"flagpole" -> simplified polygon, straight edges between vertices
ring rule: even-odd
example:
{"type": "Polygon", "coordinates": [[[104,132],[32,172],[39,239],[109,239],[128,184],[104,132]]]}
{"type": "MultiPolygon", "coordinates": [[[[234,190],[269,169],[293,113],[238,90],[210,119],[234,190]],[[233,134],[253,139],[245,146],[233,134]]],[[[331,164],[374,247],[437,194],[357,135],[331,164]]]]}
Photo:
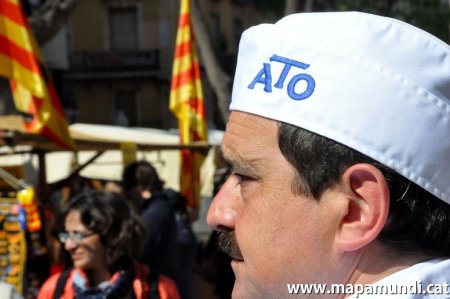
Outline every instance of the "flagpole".
{"type": "MultiPolygon", "coordinates": [[[[174,56],[169,108],[174,113],[178,120],[181,144],[189,144],[193,142],[203,141],[207,143],[207,120],[205,110],[200,69],[193,30],[191,22],[190,4],[190,0],[181,0],[180,7],[180,11],[174,56]]],[[[200,199],[200,168],[205,158],[203,154],[185,149],[181,151],[180,192],[187,200],[187,206],[193,209],[198,208],[200,199]]]]}

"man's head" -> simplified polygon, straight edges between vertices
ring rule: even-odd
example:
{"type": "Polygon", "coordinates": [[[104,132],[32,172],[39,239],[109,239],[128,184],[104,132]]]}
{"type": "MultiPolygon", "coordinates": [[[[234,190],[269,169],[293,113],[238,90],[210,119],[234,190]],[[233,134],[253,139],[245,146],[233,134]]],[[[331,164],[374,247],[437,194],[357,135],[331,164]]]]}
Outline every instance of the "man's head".
{"type": "Polygon", "coordinates": [[[445,228],[450,225],[450,172],[446,166],[450,160],[450,142],[447,136],[450,130],[450,49],[446,44],[418,29],[395,20],[359,13],[292,14],[273,25],[260,25],[244,32],[240,45],[231,108],[232,112],[222,144],[224,158],[230,166],[232,174],[214,200],[208,215],[208,223],[218,230],[230,232],[222,241],[226,249],[235,259],[232,264],[236,277],[234,298],[279,298],[287,295],[286,283],[338,283],[373,282],[393,271],[425,258],[449,255],[450,237],[445,228]]]}
{"type": "Polygon", "coordinates": [[[139,186],[146,190],[148,190],[151,192],[156,192],[161,191],[162,187],[162,183],[156,170],[153,165],[146,161],[142,160],[133,162],[127,166],[124,170],[122,177],[122,182],[124,190],[127,191],[131,190],[134,187],[139,186]]]}
{"type": "Polygon", "coordinates": [[[125,197],[130,200],[134,208],[139,211],[144,200],[149,200],[152,195],[162,190],[163,184],[154,166],[146,161],[142,160],[133,162],[124,169],[122,176],[122,184],[125,197]]]}

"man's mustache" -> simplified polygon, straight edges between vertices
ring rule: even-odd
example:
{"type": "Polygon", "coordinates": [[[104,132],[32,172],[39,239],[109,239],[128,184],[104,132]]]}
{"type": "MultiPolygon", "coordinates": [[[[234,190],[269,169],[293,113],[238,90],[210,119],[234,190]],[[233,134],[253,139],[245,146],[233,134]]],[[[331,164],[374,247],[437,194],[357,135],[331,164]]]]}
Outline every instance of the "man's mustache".
{"type": "Polygon", "coordinates": [[[230,232],[220,231],[218,233],[217,231],[218,237],[218,245],[220,249],[234,259],[239,260],[243,260],[243,257],[236,240],[235,233],[231,231],[230,232]]]}

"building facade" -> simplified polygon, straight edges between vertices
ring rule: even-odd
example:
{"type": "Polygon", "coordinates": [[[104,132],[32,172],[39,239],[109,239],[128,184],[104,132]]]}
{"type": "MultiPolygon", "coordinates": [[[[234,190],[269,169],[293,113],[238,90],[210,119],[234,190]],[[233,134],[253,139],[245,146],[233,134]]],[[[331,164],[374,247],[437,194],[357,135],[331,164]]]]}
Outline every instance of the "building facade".
{"type": "MultiPolygon", "coordinates": [[[[62,102],[70,122],[109,124],[138,127],[169,128],[177,127],[176,120],[169,110],[170,81],[179,10],[179,0],[80,0],[65,27],[54,39],[44,46],[44,56],[48,66],[53,70],[58,84],[62,102]]],[[[264,20],[265,14],[251,1],[239,0],[191,0],[193,5],[197,4],[209,30],[213,46],[224,69],[232,75],[239,37],[243,30],[253,24],[264,20]]],[[[204,75],[203,77],[204,96],[210,123],[214,127],[214,96],[204,75]]]]}

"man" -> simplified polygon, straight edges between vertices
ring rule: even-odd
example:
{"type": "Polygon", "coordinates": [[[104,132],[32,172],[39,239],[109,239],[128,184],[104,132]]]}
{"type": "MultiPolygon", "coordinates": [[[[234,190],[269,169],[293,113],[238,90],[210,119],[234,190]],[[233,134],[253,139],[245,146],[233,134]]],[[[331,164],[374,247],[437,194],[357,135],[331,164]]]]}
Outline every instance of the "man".
{"type": "Polygon", "coordinates": [[[168,188],[163,188],[163,182],[160,178],[155,168],[151,163],[141,160],[130,164],[124,169],[122,180],[125,195],[134,208],[141,217],[146,226],[147,232],[143,252],[139,260],[148,265],[155,271],[165,274],[174,280],[177,284],[180,294],[183,299],[193,298],[192,280],[194,274],[197,251],[197,244],[186,209],[186,200],[180,193],[168,188]]]}
{"type": "Polygon", "coordinates": [[[139,261],[150,266],[155,271],[166,275],[175,281],[179,287],[180,272],[179,265],[179,255],[177,245],[177,226],[175,216],[175,202],[170,200],[163,191],[163,184],[154,166],[146,161],[142,160],[133,162],[124,169],[122,176],[122,184],[125,197],[131,204],[136,213],[140,215],[146,229],[146,234],[142,252],[139,261]]]}
{"type": "Polygon", "coordinates": [[[293,293],[301,297],[320,298],[369,297],[388,298],[449,298],[450,252],[450,47],[443,42],[419,29],[396,20],[362,13],[348,12],[291,15],[274,24],[265,24],[248,29],[243,35],[240,44],[232,97],[231,114],[222,144],[223,157],[233,172],[212,202],[208,215],[208,224],[221,233],[221,248],[234,259],[231,264],[236,277],[232,298],[291,298],[293,293]]]}

